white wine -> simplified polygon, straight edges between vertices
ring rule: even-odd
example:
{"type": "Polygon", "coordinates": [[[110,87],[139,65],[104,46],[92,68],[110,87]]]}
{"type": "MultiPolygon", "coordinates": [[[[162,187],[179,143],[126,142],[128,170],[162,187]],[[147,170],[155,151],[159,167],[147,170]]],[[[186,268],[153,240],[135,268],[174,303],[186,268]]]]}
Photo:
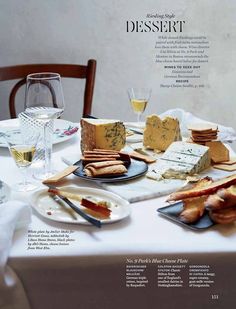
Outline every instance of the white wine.
{"type": "Polygon", "coordinates": [[[135,113],[140,113],[140,114],[144,112],[146,108],[147,104],[148,101],[144,99],[131,99],[131,104],[132,108],[135,113]]]}
{"type": "Polygon", "coordinates": [[[59,118],[63,111],[63,109],[51,107],[33,107],[31,108],[27,108],[25,112],[30,118],[41,120],[46,122],[52,119],[54,119],[59,118]]]}
{"type": "Polygon", "coordinates": [[[18,167],[26,167],[30,165],[31,165],[36,149],[35,146],[23,145],[17,145],[15,146],[11,146],[10,149],[11,154],[15,161],[18,167]]]}

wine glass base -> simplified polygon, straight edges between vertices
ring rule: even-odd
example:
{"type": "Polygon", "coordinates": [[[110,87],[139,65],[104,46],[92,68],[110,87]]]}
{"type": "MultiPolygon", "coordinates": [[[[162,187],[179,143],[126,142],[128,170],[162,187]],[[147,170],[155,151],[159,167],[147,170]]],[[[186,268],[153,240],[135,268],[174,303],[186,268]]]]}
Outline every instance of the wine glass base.
{"type": "Polygon", "coordinates": [[[34,190],[39,187],[35,184],[30,182],[23,183],[22,181],[22,183],[18,183],[13,185],[12,188],[14,191],[21,192],[25,192],[34,190]]]}
{"type": "Polygon", "coordinates": [[[33,175],[33,177],[37,180],[45,180],[55,175],[58,171],[54,170],[50,171],[52,172],[46,172],[48,173],[42,172],[35,172],[33,175]]]}

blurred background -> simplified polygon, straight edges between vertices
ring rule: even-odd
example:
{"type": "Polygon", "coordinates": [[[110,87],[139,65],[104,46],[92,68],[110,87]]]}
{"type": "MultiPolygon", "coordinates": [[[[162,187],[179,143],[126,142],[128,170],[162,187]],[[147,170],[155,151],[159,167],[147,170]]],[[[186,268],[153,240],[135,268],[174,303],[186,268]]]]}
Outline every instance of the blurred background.
{"type": "MultiPolygon", "coordinates": [[[[133,121],[137,118],[130,107],[126,89],[130,87],[140,86],[152,88],[152,95],[145,114],[160,113],[168,109],[179,107],[191,112],[203,118],[236,128],[235,121],[235,82],[236,62],[235,1],[205,0],[194,1],[184,0],[148,0],[144,1],[126,0],[19,0],[0,0],[0,66],[4,66],[31,63],[73,63],[86,64],[88,59],[92,58],[97,60],[97,70],[93,106],[93,114],[98,117],[121,119],[125,121],[133,121]],[[148,13],[174,13],[177,20],[186,20],[185,34],[194,35],[207,35],[210,41],[209,62],[202,74],[202,80],[208,86],[202,89],[183,88],[179,89],[168,89],[160,88],[163,78],[163,65],[155,63],[155,43],[158,37],[158,33],[126,33],[126,20],[143,20],[148,13]]],[[[63,118],[73,121],[80,121],[82,99],[82,85],[75,80],[63,79],[66,107],[63,118]]],[[[7,100],[11,82],[0,82],[0,119],[10,118],[7,100]]],[[[17,109],[19,113],[23,108],[24,94],[22,89],[17,98],[17,109]]]]}

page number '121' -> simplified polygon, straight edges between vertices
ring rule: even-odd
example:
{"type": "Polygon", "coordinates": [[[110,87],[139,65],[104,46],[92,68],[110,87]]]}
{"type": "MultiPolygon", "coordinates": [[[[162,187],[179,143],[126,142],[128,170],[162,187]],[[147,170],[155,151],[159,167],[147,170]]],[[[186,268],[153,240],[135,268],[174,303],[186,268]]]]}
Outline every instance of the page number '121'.
{"type": "Polygon", "coordinates": [[[212,294],[211,297],[212,300],[218,300],[219,299],[219,295],[217,294],[212,294]]]}

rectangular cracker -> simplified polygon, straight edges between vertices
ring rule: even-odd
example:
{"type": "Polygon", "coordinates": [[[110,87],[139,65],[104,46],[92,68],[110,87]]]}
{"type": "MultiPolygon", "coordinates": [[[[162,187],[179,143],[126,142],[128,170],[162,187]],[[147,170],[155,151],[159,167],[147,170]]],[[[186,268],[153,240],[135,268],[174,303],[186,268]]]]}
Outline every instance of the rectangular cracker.
{"type": "Polygon", "coordinates": [[[84,157],[85,159],[90,158],[105,158],[103,157],[109,158],[113,158],[111,159],[115,158],[119,158],[120,157],[119,154],[103,154],[105,155],[99,154],[84,154],[84,157]]]}
{"type": "Polygon", "coordinates": [[[99,149],[95,148],[94,150],[93,148],[93,151],[98,152],[109,153],[114,154],[119,152],[115,150],[103,149],[99,149]]]}
{"type": "Polygon", "coordinates": [[[117,160],[115,161],[105,161],[93,163],[90,163],[85,166],[85,168],[92,167],[96,169],[97,168],[102,168],[110,166],[118,165],[122,165],[123,163],[123,161],[117,160]]]}
{"type": "Polygon", "coordinates": [[[229,171],[236,171],[236,164],[229,165],[223,164],[216,164],[218,165],[214,165],[213,167],[220,170],[229,171]]]}
{"type": "Polygon", "coordinates": [[[230,165],[235,164],[236,162],[236,158],[232,158],[228,161],[221,162],[221,164],[230,165]]]}
{"type": "Polygon", "coordinates": [[[206,142],[205,145],[209,147],[210,157],[211,155],[211,160],[215,163],[219,163],[230,160],[229,159],[229,151],[225,145],[220,141],[214,141],[210,142],[206,142]]]}
{"type": "Polygon", "coordinates": [[[135,151],[130,153],[129,152],[130,157],[135,159],[143,161],[147,163],[152,163],[156,162],[156,158],[146,155],[141,154],[135,151]]]}
{"type": "Polygon", "coordinates": [[[198,123],[194,124],[188,125],[188,129],[193,131],[202,132],[216,131],[218,129],[217,125],[212,124],[208,123],[198,123]]]}

